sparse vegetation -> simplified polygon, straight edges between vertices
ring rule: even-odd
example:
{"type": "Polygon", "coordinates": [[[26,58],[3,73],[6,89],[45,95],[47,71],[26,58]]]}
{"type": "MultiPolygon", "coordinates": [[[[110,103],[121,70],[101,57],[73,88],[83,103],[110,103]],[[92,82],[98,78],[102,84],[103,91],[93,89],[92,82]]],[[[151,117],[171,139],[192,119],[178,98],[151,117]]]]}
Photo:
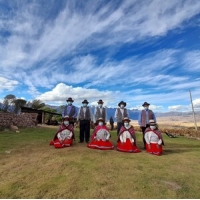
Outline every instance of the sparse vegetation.
{"type": "MultiPolygon", "coordinates": [[[[200,194],[199,190],[200,180],[199,174],[200,166],[198,163],[200,151],[199,145],[199,141],[194,139],[188,139],[182,136],[172,139],[164,136],[165,143],[163,155],[159,157],[147,154],[143,149],[141,153],[135,154],[124,153],[114,150],[108,151],[94,150],[87,148],[85,143],[81,144],[78,143],[78,129],[76,129],[76,141],[71,148],[56,149],[52,146],[49,146],[49,142],[53,137],[58,127],[46,128],[37,127],[33,128],[20,129],[20,133],[6,132],[0,132],[0,173],[1,177],[0,192],[1,198],[100,198],[181,198],[188,199],[199,198],[200,194]]],[[[142,142],[141,133],[137,132],[137,144],[140,149],[142,146],[142,142]]],[[[116,131],[111,131],[111,140],[116,146],[116,131]]]]}

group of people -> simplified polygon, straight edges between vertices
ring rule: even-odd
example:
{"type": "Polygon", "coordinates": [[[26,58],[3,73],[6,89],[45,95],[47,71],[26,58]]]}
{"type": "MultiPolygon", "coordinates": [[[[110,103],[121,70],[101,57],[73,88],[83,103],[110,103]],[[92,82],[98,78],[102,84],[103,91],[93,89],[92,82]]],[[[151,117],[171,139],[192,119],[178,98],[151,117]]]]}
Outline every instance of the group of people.
{"type": "MultiPolygon", "coordinates": [[[[106,125],[107,114],[106,113],[106,108],[102,106],[104,102],[100,99],[97,103],[99,105],[95,108],[93,116],[89,105],[88,107],[89,102],[85,99],[83,102],[77,113],[76,107],[71,104],[75,101],[71,97],[66,100],[67,104],[62,113],[63,119],[62,123],[54,138],[50,143],[50,145],[54,145],[56,148],[60,148],[72,145],[74,139],[75,141],[74,130],[74,125],[76,118],[79,124],[79,143],[87,142],[87,147],[94,149],[109,150],[114,149],[114,145],[109,140],[111,136],[110,131],[106,125]],[[90,142],[90,125],[93,120],[95,127],[90,142]]],[[[150,103],[144,102],[143,106],[144,108],[139,115],[138,122],[141,128],[143,135],[143,139],[144,149],[149,153],[156,155],[162,155],[162,146],[164,143],[161,132],[159,130],[156,123],[156,119],[155,114],[149,108],[150,103]]],[[[142,151],[138,148],[136,144],[136,137],[134,127],[130,123],[129,114],[126,108],[126,102],[122,101],[118,103],[118,107],[115,112],[115,116],[117,123],[117,151],[137,153],[142,151]]],[[[113,128],[111,125],[111,131],[113,128]]],[[[113,118],[112,121],[114,123],[113,118]]]]}

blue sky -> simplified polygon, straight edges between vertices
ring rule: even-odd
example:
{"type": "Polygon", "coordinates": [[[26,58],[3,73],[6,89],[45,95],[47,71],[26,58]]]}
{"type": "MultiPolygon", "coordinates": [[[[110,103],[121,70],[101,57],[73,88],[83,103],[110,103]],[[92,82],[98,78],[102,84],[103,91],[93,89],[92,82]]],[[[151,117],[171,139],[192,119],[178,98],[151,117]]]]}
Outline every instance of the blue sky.
{"type": "Polygon", "coordinates": [[[80,106],[83,100],[87,99],[91,105],[96,105],[99,99],[103,99],[106,106],[115,107],[122,100],[127,102],[127,108],[141,109],[144,101],[151,103],[150,108],[158,112],[179,111],[191,111],[189,93],[191,89],[195,110],[200,110],[200,0],[170,0],[166,1],[160,0],[104,0],[72,0],[37,0],[33,1],[27,0],[18,0],[12,1],[0,0],[0,103],[7,94],[13,94],[18,98],[23,98],[27,100],[39,99],[50,105],[64,105],[69,96],[75,100],[74,105],[80,106]]]}

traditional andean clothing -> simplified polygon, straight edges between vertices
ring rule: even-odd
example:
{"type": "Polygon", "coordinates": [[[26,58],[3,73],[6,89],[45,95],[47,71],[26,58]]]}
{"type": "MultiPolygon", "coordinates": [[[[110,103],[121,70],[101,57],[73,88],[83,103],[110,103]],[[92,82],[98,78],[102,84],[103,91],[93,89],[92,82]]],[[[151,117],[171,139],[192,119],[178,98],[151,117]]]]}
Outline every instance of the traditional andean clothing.
{"type": "Polygon", "coordinates": [[[74,138],[75,140],[74,133],[73,125],[70,124],[67,126],[63,124],[62,124],[59,129],[57,133],[55,134],[54,138],[50,143],[50,145],[54,145],[55,148],[57,148],[70,147],[72,145],[73,141],[74,138]]]}
{"type": "Polygon", "coordinates": [[[136,144],[136,140],[135,133],[133,126],[130,125],[127,127],[122,126],[119,133],[118,137],[117,150],[119,151],[126,152],[135,153],[142,152],[137,148],[136,144]]]}
{"type": "Polygon", "coordinates": [[[149,127],[145,130],[145,137],[144,135],[146,142],[146,151],[149,153],[156,155],[161,155],[163,151],[162,146],[163,144],[164,146],[164,143],[161,132],[157,129],[154,129],[154,130],[149,127]],[[150,144],[150,148],[149,146],[150,144]]]}
{"type": "Polygon", "coordinates": [[[101,125],[97,125],[94,130],[93,134],[92,135],[92,140],[88,145],[89,148],[105,150],[110,150],[114,149],[114,148],[113,144],[109,141],[110,135],[110,134],[107,127],[105,125],[99,126],[101,125]]]}

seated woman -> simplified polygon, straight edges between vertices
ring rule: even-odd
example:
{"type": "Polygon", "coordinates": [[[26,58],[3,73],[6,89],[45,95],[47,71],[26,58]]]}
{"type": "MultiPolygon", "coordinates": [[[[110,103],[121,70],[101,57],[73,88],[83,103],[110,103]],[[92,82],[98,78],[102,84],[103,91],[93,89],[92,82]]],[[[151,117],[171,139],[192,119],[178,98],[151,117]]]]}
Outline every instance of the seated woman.
{"type": "Polygon", "coordinates": [[[96,126],[92,135],[92,141],[87,145],[89,148],[105,150],[110,150],[114,149],[114,148],[113,144],[109,141],[110,135],[110,134],[107,127],[106,126],[104,122],[103,118],[99,118],[97,121],[98,125],[96,126]]]}
{"type": "Polygon", "coordinates": [[[164,145],[164,143],[163,138],[161,133],[157,127],[157,125],[154,120],[149,120],[150,127],[146,128],[145,132],[145,136],[144,136],[146,143],[146,151],[149,153],[156,155],[158,155],[158,156],[162,154],[163,150],[162,149],[162,145],[164,145]]]}
{"type": "Polygon", "coordinates": [[[54,145],[55,148],[60,148],[67,147],[71,146],[74,138],[74,130],[72,125],[70,124],[69,123],[69,116],[65,116],[63,119],[62,123],[59,129],[55,135],[53,140],[50,143],[50,145],[54,145]]]}
{"type": "Polygon", "coordinates": [[[135,132],[133,126],[129,124],[131,120],[128,119],[130,118],[124,118],[123,121],[124,125],[121,128],[118,137],[117,150],[119,151],[126,152],[135,153],[142,152],[137,148],[136,143],[136,139],[135,132]]]}

